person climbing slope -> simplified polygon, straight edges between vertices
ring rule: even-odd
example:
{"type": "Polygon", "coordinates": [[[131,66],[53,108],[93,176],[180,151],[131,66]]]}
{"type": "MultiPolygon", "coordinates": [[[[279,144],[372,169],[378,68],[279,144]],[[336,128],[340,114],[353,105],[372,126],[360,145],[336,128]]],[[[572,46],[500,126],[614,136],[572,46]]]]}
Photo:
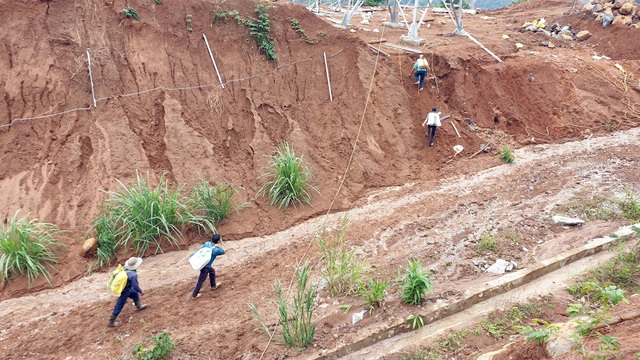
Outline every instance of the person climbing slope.
{"type": "Polygon", "coordinates": [[[424,83],[424,79],[426,78],[429,66],[428,61],[425,59],[423,54],[420,54],[418,58],[413,67],[412,73],[414,74],[415,84],[419,84],[419,90],[423,90],[424,83]]]}
{"type": "Polygon", "coordinates": [[[430,137],[429,147],[433,146],[434,141],[436,134],[437,128],[441,126],[440,112],[436,112],[438,108],[433,107],[431,112],[427,116],[425,120],[422,125],[424,127],[426,124],[428,128],[425,136],[430,137]]]}

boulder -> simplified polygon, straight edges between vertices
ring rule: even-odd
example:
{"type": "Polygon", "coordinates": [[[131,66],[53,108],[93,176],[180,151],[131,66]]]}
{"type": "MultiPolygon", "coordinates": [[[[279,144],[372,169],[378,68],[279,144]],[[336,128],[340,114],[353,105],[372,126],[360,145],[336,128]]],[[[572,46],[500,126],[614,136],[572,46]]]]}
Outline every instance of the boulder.
{"type": "Polygon", "coordinates": [[[594,9],[595,5],[591,3],[588,3],[583,6],[583,11],[592,11],[594,9]]]}
{"type": "Polygon", "coordinates": [[[553,222],[557,224],[564,225],[569,225],[574,226],[581,225],[585,223],[585,221],[577,218],[571,218],[563,216],[558,216],[556,215],[552,217],[553,222]]]}
{"type": "Polygon", "coordinates": [[[576,36],[576,37],[578,41],[582,41],[587,40],[590,36],[591,38],[591,33],[587,30],[583,30],[579,32],[578,32],[576,36]]]}
{"type": "Polygon", "coordinates": [[[606,8],[604,12],[605,14],[613,16],[613,12],[611,8],[606,8]]]}
{"type": "Polygon", "coordinates": [[[625,3],[618,10],[621,15],[630,15],[633,13],[634,7],[631,3],[625,3]]]}
{"type": "Polygon", "coordinates": [[[566,41],[572,41],[573,39],[573,37],[569,34],[568,34],[565,33],[560,35],[560,38],[566,41]]]}
{"type": "Polygon", "coordinates": [[[616,16],[613,21],[613,24],[620,24],[625,25],[627,26],[632,24],[632,18],[629,16],[616,16]]]}
{"type": "Polygon", "coordinates": [[[573,337],[576,331],[577,325],[575,321],[571,321],[566,323],[560,324],[557,332],[553,335],[550,338],[545,344],[545,350],[548,356],[552,358],[555,358],[570,352],[575,344],[573,337]]]}
{"type": "Polygon", "coordinates": [[[98,241],[94,238],[88,238],[84,243],[81,249],[80,254],[82,257],[88,257],[93,254],[97,250],[98,246],[98,241]]]}
{"type": "Polygon", "coordinates": [[[613,15],[608,14],[604,14],[601,19],[602,25],[604,29],[614,21],[614,19],[613,15]]]}
{"type": "Polygon", "coordinates": [[[617,0],[612,4],[612,8],[615,9],[620,9],[621,7],[624,3],[624,1],[622,0],[617,0]]]}

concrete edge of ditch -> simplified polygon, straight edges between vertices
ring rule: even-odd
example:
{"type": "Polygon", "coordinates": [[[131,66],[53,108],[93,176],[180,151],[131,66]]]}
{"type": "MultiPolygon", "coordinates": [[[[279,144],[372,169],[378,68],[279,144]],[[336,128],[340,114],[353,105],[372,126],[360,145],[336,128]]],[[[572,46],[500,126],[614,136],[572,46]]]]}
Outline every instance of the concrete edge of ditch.
{"type": "MultiPolygon", "coordinates": [[[[497,279],[493,280],[478,288],[467,290],[461,300],[448,304],[437,304],[427,311],[418,314],[426,325],[467,309],[474,305],[494,296],[502,294],[554,271],[568,264],[599,252],[608,248],[619,240],[634,233],[634,227],[640,230],[640,224],[623,226],[609,236],[593,239],[586,244],[582,246],[560,254],[549,259],[544,260],[518,271],[504,275],[497,279]]],[[[376,330],[363,338],[353,343],[339,346],[324,353],[310,355],[308,359],[321,360],[331,360],[336,359],[402,333],[414,330],[402,319],[398,319],[385,328],[376,330]]]]}

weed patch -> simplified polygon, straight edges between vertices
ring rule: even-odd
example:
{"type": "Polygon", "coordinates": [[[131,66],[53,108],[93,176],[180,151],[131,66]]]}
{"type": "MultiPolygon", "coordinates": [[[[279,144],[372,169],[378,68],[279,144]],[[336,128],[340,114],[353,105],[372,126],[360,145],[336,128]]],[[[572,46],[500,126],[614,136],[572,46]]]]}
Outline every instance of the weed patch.
{"type": "Polygon", "coordinates": [[[418,260],[408,260],[410,266],[405,269],[405,274],[401,275],[399,270],[399,275],[401,286],[402,296],[403,302],[414,305],[418,305],[422,302],[425,292],[432,291],[432,286],[430,278],[431,272],[423,270],[422,266],[418,260]]]}
{"type": "Polygon", "coordinates": [[[500,159],[505,163],[510,164],[514,162],[515,160],[515,156],[512,151],[511,151],[507,145],[504,145],[500,153],[500,159]]]}
{"type": "Polygon", "coordinates": [[[267,195],[270,199],[270,205],[277,205],[281,208],[286,208],[290,205],[303,204],[309,204],[312,198],[309,190],[314,190],[318,192],[317,188],[310,183],[311,171],[302,165],[302,157],[297,157],[292,147],[290,147],[286,141],[276,148],[276,154],[270,156],[272,161],[271,165],[266,172],[262,175],[266,180],[260,189],[258,195],[267,195]]]}
{"type": "Polygon", "coordinates": [[[481,250],[495,252],[498,248],[498,240],[494,237],[487,231],[486,231],[484,232],[483,232],[477,244],[476,245],[476,249],[481,250]]]}
{"type": "Polygon", "coordinates": [[[327,282],[328,291],[330,296],[346,295],[354,293],[358,289],[358,285],[362,279],[366,267],[365,262],[357,258],[356,249],[347,249],[345,238],[347,228],[348,220],[347,216],[343,217],[340,229],[334,234],[330,234],[323,228],[320,232],[316,240],[321,250],[321,254],[324,265],[321,271],[321,275],[327,282]]]}
{"type": "Polygon", "coordinates": [[[130,6],[126,6],[122,11],[122,12],[126,18],[133,18],[138,21],[140,21],[140,18],[138,13],[136,9],[130,6]]]}
{"type": "Polygon", "coordinates": [[[207,180],[201,179],[191,191],[190,203],[191,209],[191,213],[199,215],[204,218],[211,219],[216,226],[227,218],[231,210],[239,210],[239,208],[232,208],[232,199],[237,191],[229,184],[223,183],[212,186],[207,180]]]}
{"type": "Polygon", "coordinates": [[[272,60],[276,63],[278,62],[278,58],[275,52],[275,44],[273,38],[269,35],[270,27],[270,19],[267,11],[274,7],[262,4],[260,4],[255,8],[255,12],[258,18],[242,18],[237,11],[233,10],[218,12],[214,14],[212,22],[219,26],[221,21],[226,22],[227,17],[232,18],[244,26],[249,27],[249,32],[256,40],[258,46],[258,50],[266,56],[268,60],[272,60]]]}
{"type": "Polygon", "coordinates": [[[55,225],[38,221],[37,219],[28,220],[29,214],[18,219],[18,211],[8,222],[6,227],[0,228],[0,278],[4,284],[10,277],[15,275],[26,276],[30,287],[30,283],[42,275],[50,285],[51,277],[49,271],[52,263],[57,263],[56,249],[65,245],[55,240],[55,236],[61,232],[55,225]]]}
{"type": "Polygon", "coordinates": [[[139,344],[135,346],[132,352],[132,358],[135,360],[162,360],[167,359],[171,351],[175,350],[175,344],[168,333],[162,332],[155,336],[150,336],[147,341],[153,343],[149,345],[139,344]]]}

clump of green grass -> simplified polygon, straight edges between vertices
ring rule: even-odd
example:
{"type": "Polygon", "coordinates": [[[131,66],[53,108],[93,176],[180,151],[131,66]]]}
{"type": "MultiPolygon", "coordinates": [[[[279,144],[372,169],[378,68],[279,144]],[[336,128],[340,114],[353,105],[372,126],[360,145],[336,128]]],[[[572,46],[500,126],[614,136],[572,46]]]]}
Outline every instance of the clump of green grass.
{"type": "MultiPolygon", "coordinates": [[[[314,339],[316,326],[312,319],[314,308],[314,301],[317,295],[317,291],[313,287],[308,284],[310,269],[308,263],[297,266],[297,287],[292,301],[288,301],[281,288],[279,280],[274,281],[274,291],[276,296],[277,312],[278,322],[281,328],[284,342],[287,347],[292,348],[305,349],[314,339]]],[[[254,304],[248,304],[251,310],[261,325],[261,328],[271,337],[272,335],[268,328],[263,321],[254,304]]]]}
{"type": "Polygon", "coordinates": [[[356,291],[365,271],[366,266],[364,262],[357,257],[356,250],[347,248],[345,238],[348,221],[348,217],[344,215],[340,229],[334,234],[330,234],[323,228],[320,232],[316,240],[321,249],[322,258],[324,265],[321,271],[321,275],[327,282],[328,291],[330,296],[346,295],[354,293],[356,291]]]}
{"type": "Polygon", "coordinates": [[[589,271],[584,278],[589,280],[578,281],[568,289],[571,294],[581,296],[580,291],[584,288],[586,284],[594,282],[607,283],[614,283],[626,291],[632,293],[636,293],[640,291],[640,254],[637,247],[635,249],[625,250],[621,250],[618,255],[604,264],[589,271]]]}
{"type": "Polygon", "coordinates": [[[371,310],[377,307],[382,307],[387,288],[389,284],[389,281],[378,281],[373,279],[369,279],[368,283],[359,283],[359,291],[365,298],[366,302],[370,307],[371,310]]]}
{"type": "Polygon", "coordinates": [[[482,250],[495,252],[497,250],[498,246],[498,240],[494,237],[487,231],[484,231],[475,247],[479,250],[482,250]]]}
{"type": "Polygon", "coordinates": [[[52,263],[57,263],[56,249],[65,245],[55,240],[56,236],[61,232],[57,226],[34,219],[29,220],[29,213],[19,219],[17,211],[6,226],[0,229],[0,276],[3,282],[8,281],[10,277],[15,275],[26,276],[30,287],[31,282],[42,276],[50,283],[51,277],[49,271],[52,263]]]}
{"type": "Polygon", "coordinates": [[[620,202],[620,207],[622,211],[622,216],[633,221],[640,221],[640,204],[634,195],[629,189],[626,193],[625,199],[620,202]]]}
{"type": "Polygon", "coordinates": [[[188,224],[192,224],[215,233],[215,222],[211,219],[192,213],[187,205],[188,200],[182,195],[182,187],[175,188],[169,185],[169,181],[165,179],[165,174],[161,177],[156,186],[152,186],[148,176],[146,180],[138,174],[136,182],[129,188],[119,181],[120,189],[109,193],[109,197],[102,205],[101,212],[93,225],[96,232],[99,245],[98,254],[98,260],[101,265],[106,265],[121,247],[126,250],[133,249],[138,256],[143,255],[152,245],[156,249],[155,253],[162,252],[161,240],[166,239],[170,245],[178,246],[178,242],[182,239],[181,228],[188,224]]]}
{"type": "Polygon", "coordinates": [[[270,198],[270,205],[278,205],[279,208],[286,208],[291,205],[295,205],[309,204],[312,198],[309,190],[314,190],[319,193],[317,188],[310,183],[311,171],[302,165],[303,156],[297,157],[292,147],[291,148],[286,141],[276,148],[276,154],[270,156],[272,162],[266,173],[262,175],[266,180],[260,189],[258,194],[263,196],[266,195],[270,198]]]}
{"type": "Polygon", "coordinates": [[[171,338],[169,333],[165,332],[162,332],[157,335],[149,337],[148,342],[153,342],[153,344],[146,346],[140,343],[136,344],[132,352],[132,358],[135,360],[162,360],[167,359],[169,355],[175,348],[175,343],[171,338]]]}
{"type": "Polygon", "coordinates": [[[211,219],[215,225],[220,223],[227,218],[231,210],[233,209],[231,204],[233,196],[238,192],[232,185],[224,183],[213,186],[205,179],[201,179],[191,190],[191,200],[190,204],[192,208],[192,213],[201,215],[206,218],[211,219]]]}
{"type": "Polygon", "coordinates": [[[505,163],[510,164],[514,162],[515,160],[515,156],[512,151],[511,151],[507,145],[504,145],[500,153],[500,159],[505,163]]]}
{"type": "Polygon", "coordinates": [[[136,9],[130,6],[126,6],[122,11],[126,18],[133,18],[138,21],[140,21],[140,18],[138,13],[136,9]]]}
{"type": "Polygon", "coordinates": [[[414,305],[418,305],[422,302],[425,292],[432,291],[432,284],[430,278],[431,272],[423,270],[422,266],[418,260],[408,260],[410,266],[405,269],[405,274],[401,275],[399,270],[399,274],[400,279],[403,302],[414,305]]]}
{"type": "Polygon", "coordinates": [[[496,339],[501,339],[506,334],[510,334],[517,330],[517,326],[521,326],[524,320],[532,316],[536,316],[538,317],[543,315],[542,304],[540,303],[534,304],[528,303],[512,306],[509,310],[502,312],[493,312],[487,316],[488,317],[479,324],[488,334],[496,339]]]}

